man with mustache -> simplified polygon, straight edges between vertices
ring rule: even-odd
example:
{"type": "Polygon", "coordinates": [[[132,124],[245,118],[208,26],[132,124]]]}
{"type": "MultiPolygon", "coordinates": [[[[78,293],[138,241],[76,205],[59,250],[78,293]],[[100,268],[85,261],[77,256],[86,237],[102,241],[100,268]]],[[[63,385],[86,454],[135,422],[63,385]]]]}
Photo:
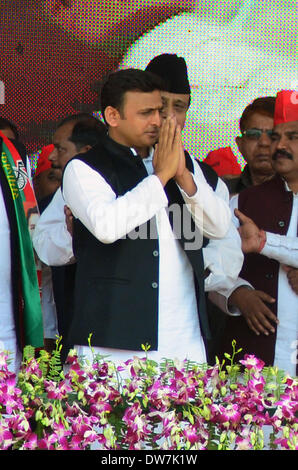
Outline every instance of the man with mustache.
{"type": "Polygon", "coordinates": [[[232,339],[236,339],[238,346],[243,348],[242,354],[248,353],[257,355],[269,365],[276,365],[293,375],[297,374],[295,351],[297,347],[298,327],[298,291],[297,287],[298,249],[297,227],[298,217],[298,107],[297,92],[285,90],[278,93],[276,99],[271,151],[273,168],[277,175],[260,185],[248,188],[232,198],[231,205],[236,217],[235,222],[239,227],[245,259],[240,276],[252,284],[254,288],[263,290],[272,297],[271,309],[276,316],[275,322],[261,312],[251,315],[228,317],[225,338],[225,343],[222,347],[223,352],[232,339]]]}

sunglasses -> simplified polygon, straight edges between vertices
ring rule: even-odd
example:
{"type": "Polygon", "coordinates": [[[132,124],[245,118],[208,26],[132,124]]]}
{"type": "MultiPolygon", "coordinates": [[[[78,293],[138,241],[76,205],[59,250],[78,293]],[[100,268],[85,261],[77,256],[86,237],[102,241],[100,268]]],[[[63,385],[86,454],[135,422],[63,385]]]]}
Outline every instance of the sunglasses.
{"type": "Polygon", "coordinates": [[[271,139],[273,132],[273,130],[271,129],[262,129],[254,128],[252,129],[248,129],[244,131],[243,130],[242,136],[245,136],[247,139],[255,141],[258,141],[263,133],[266,133],[269,138],[271,139]]]}

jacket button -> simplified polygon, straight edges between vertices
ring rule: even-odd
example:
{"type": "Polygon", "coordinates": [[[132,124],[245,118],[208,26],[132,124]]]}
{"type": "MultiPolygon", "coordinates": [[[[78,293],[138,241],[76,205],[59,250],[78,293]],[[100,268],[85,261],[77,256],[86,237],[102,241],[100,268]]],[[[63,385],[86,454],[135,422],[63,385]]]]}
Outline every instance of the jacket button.
{"type": "Polygon", "coordinates": [[[152,282],[152,288],[156,289],[158,286],[159,285],[155,282],[152,282]]]}
{"type": "Polygon", "coordinates": [[[265,278],[269,280],[273,279],[273,277],[274,277],[272,273],[267,273],[266,275],[265,273],[265,278]]]}
{"type": "Polygon", "coordinates": [[[159,255],[159,252],[156,250],[153,251],[153,256],[156,257],[159,255]]]}
{"type": "Polygon", "coordinates": [[[279,227],[284,227],[285,226],[285,222],[282,220],[281,219],[278,223],[279,227]]]}

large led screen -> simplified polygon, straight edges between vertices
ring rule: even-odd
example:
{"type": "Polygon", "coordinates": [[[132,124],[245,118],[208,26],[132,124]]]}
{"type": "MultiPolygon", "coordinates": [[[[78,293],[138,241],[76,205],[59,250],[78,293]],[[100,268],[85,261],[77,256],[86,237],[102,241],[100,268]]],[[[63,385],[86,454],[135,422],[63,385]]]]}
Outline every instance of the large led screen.
{"type": "Polygon", "coordinates": [[[184,135],[185,146],[194,157],[203,159],[209,151],[221,147],[230,146],[243,164],[234,142],[238,129],[238,120],[245,106],[255,98],[261,96],[275,95],[279,89],[298,87],[297,60],[297,0],[228,1],[204,0],[140,0],[136,1],[124,0],[1,0],[0,23],[1,47],[0,62],[0,114],[14,122],[17,126],[34,164],[35,156],[42,146],[49,143],[57,122],[66,116],[82,110],[97,114],[98,110],[96,91],[101,80],[109,71],[125,67],[144,68],[155,55],[166,52],[175,53],[186,58],[192,90],[192,99],[184,135]]]}

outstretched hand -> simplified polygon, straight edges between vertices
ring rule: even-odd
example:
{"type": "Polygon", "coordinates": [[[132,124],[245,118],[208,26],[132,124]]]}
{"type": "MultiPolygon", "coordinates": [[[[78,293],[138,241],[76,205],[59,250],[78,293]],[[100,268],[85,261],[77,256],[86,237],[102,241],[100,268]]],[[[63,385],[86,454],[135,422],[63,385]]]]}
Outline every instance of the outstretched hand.
{"type": "Polygon", "coordinates": [[[242,251],[245,253],[253,253],[251,252],[259,253],[265,245],[266,241],[266,233],[262,230],[255,224],[253,220],[243,214],[239,209],[235,209],[234,212],[240,223],[240,226],[238,230],[241,238],[242,246],[242,251]]]}
{"type": "Polygon", "coordinates": [[[278,319],[266,304],[266,303],[273,304],[276,300],[264,292],[251,289],[241,286],[232,293],[229,299],[229,304],[237,307],[245,318],[249,328],[257,335],[263,334],[268,335],[275,332],[274,324],[279,324],[278,319]]]}

